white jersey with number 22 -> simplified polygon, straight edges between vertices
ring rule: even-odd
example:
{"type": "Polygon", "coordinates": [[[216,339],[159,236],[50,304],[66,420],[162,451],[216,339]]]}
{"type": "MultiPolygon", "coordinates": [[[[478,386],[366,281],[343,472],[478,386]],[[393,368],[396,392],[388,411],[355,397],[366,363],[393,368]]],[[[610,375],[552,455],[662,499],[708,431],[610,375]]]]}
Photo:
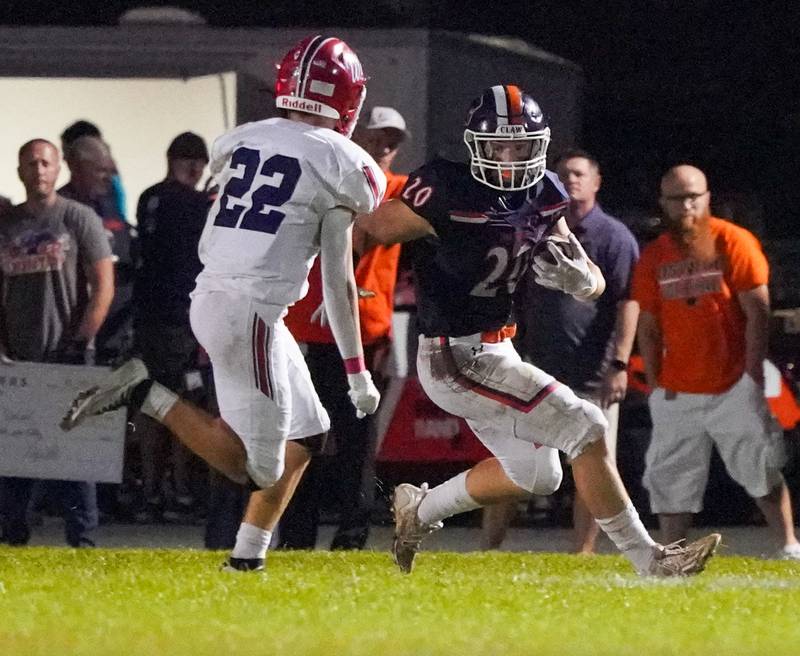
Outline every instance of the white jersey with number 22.
{"type": "Polygon", "coordinates": [[[199,246],[200,258],[204,266],[193,294],[216,291],[245,295],[260,303],[287,307],[303,297],[307,290],[307,275],[319,250],[321,221],[326,212],[336,206],[342,206],[356,213],[368,213],[376,209],[385,191],[385,176],[370,155],[357,145],[335,131],[281,118],[274,118],[239,126],[218,138],[212,146],[211,169],[219,185],[219,195],[209,213],[199,246]]]}

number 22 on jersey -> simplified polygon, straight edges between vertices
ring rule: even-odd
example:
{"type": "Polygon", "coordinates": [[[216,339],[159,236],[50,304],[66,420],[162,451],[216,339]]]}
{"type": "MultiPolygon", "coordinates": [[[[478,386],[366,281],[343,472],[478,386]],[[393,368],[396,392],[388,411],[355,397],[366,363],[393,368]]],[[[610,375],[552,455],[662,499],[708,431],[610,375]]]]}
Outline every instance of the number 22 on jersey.
{"type": "Polygon", "coordinates": [[[294,192],[301,175],[301,168],[298,159],[279,154],[273,155],[262,162],[259,150],[240,146],[233,154],[230,162],[231,176],[221,192],[218,212],[214,222],[214,226],[243,229],[275,235],[286,215],[277,209],[288,202],[294,192]]]}

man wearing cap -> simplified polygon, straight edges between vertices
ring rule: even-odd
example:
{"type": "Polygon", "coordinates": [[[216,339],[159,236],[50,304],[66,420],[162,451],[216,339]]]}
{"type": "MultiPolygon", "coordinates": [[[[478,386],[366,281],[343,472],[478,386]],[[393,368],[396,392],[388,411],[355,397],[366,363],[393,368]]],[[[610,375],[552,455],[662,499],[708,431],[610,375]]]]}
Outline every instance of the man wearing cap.
{"type": "MultiPolygon", "coordinates": [[[[339,512],[339,524],[331,545],[331,549],[363,549],[368,536],[371,510],[374,494],[374,415],[359,421],[347,397],[347,381],[343,365],[329,328],[318,310],[322,306],[321,276],[318,262],[309,276],[309,294],[291,308],[284,321],[298,342],[302,344],[314,384],[331,419],[335,456],[314,459],[281,522],[280,543],[284,548],[313,548],[316,544],[319,507],[323,501],[334,502],[339,512]]],[[[361,230],[353,228],[353,248],[358,260],[355,270],[356,281],[359,288],[359,309],[361,333],[368,368],[380,389],[390,348],[394,292],[401,245],[382,246],[373,241],[361,230]]],[[[395,108],[376,105],[370,112],[366,123],[356,127],[353,140],[373,157],[386,176],[387,188],[384,201],[397,196],[403,189],[408,176],[393,173],[390,169],[400,146],[410,136],[404,118],[395,108]]]]}
{"type": "MultiPolygon", "coordinates": [[[[167,174],[164,180],[144,191],[138,201],[137,216],[141,250],[140,264],[136,272],[134,291],[135,337],[136,348],[155,379],[180,394],[195,397],[203,390],[198,368],[198,345],[189,323],[190,295],[202,266],[198,254],[198,246],[211,200],[208,195],[195,189],[209,160],[207,148],[203,138],[191,132],[184,132],[173,139],[167,151],[167,174]]],[[[141,447],[145,506],[137,516],[140,521],[159,519],[167,506],[171,513],[190,510],[192,503],[185,473],[188,452],[176,441],[170,440],[165,427],[141,414],[137,421],[137,434],[141,447]],[[161,486],[171,449],[175,453],[174,496],[165,502],[161,495],[161,486]]]]}

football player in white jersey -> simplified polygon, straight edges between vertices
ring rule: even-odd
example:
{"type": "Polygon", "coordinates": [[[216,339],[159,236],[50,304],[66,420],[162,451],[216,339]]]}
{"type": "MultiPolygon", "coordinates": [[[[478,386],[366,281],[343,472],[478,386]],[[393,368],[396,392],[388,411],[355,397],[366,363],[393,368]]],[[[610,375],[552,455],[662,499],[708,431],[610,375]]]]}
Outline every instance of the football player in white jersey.
{"type": "Polygon", "coordinates": [[[86,418],[129,404],[166,425],[180,441],[234,481],[251,485],[256,491],[252,494],[227,569],[262,570],[271,535],[313,452],[321,449],[330,421],[315,392],[301,352],[282,321],[286,308],[307,293],[306,277],[316,256],[320,252],[326,313],[348,374],[351,401],[360,415],[375,413],[380,397],[364,365],[351,248],[352,221],[356,213],[369,213],[379,205],[385,189],[385,176],[371,157],[349,139],[364,99],[366,79],[356,54],[340,39],[315,36],[304,39],[284,57],[276,80],[276,104],[283,116],[236,127],[216,140],[211,151],[211,168],[219,183],[220,193],[209,214],[200,244],[200,256],[204,266],[192,295],[191,323],[197,339],[208,352],[213,366],[221,418],[215,419],[150,379],[143,362],[133,359],[109,376],[105,384],[80,394],[61,423],[65,431],[86,418]]]}

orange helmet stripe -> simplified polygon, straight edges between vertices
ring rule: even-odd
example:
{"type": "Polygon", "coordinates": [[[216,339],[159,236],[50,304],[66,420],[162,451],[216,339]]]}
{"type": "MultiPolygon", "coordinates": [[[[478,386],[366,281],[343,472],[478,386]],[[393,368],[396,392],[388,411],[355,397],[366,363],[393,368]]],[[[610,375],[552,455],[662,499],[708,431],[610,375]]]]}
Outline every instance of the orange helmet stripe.
{"type": "Polygon", "coordinates": [[[506,94],[508,101],[508,118],[510,123],[517,124],[522,122],[522,93],[519,87],[515,85],[506,85],[506,94]]]}

